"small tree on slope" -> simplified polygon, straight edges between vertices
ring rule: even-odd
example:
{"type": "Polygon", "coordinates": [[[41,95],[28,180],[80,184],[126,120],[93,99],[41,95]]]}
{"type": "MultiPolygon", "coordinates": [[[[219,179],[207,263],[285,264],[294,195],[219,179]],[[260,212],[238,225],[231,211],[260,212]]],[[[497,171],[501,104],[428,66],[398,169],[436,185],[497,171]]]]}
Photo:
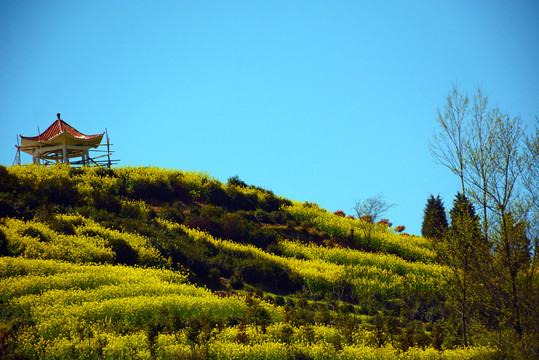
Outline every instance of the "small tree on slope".
{"type": "Polygon", "coordinates": [[[458,193],[454,201],[454,205],[450,213],[451,219],[451,225],[442,240],[431,239],[438,254],[448,270],[446,274],[447,285],[449,286],[448,299],[456,315],[460,318],[462,339],[464,346],[469,346],[469,322],[478,301],[477,295],[479,291],[480,284],[479,275],[488,255],[488,245],[481,236],[479,218],[475,213],[474,207],[464,195],[458,193]]]}
{"type": "Polygon", "coordinates": [[[439,194],[435,199],[433,195],[430,195],[430,197],[427,201],[424,212],[424,217],[422,225],[422,236],[427,237],[433,239],[441,240],[448,228],[448,224],[447,220],[444,206],[439,194]]]}

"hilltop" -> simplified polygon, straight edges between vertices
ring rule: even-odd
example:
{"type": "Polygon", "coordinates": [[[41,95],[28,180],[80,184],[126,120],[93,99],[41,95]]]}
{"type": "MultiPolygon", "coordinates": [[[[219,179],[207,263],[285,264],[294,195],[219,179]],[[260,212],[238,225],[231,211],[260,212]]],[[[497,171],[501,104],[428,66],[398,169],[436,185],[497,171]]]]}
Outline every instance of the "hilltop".
{"type": "Polygon", "coordinates": [[[6,358],[115,358],[321,359],[436,358],[494,358],[499,352],[481,339],[473,339],[477,347],[459,348],[458,328],[447,307],[445,273],[429,240],[396,232],[386,221],[375,224],[340,213],[331,213],[315,204],[296,202],[232,177],[225,184],[205,173],[154,168],[128,167],[110,169],[60,166],[28,166],[0,167],[0,354],[6,358]]]}

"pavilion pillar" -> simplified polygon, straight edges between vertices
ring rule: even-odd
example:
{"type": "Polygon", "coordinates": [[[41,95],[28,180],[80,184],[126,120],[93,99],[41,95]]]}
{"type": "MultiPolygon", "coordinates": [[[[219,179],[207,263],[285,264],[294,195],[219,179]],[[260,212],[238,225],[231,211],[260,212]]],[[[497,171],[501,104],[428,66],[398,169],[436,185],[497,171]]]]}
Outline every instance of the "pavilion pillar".
{"type": "Polygon", "coordinates": [[[63,163],[65,164],[69,163],[67,149],[67,143],[65,142],[62,143],[63,147],[63,163]]]}
{"type": "Polygon", "coordinates": [[[33,158],[33,164],[37,164],[41,163],[39,161],[39,148],[36,148],[32,156],[33,158]]]}

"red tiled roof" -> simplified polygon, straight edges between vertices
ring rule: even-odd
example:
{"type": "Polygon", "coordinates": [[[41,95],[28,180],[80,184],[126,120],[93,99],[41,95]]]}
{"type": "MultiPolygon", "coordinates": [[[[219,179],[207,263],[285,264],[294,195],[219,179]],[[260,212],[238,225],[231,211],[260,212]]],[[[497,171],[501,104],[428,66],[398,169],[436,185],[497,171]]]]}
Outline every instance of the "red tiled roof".
{"type": "Polygon", "coordinates": [[[53,122],[45,131],[37,136],[30,137],[26,137],[21,135],[21,138],[31,141],[39,142],[48,141],[55,138],[60,135],[64,133],[68,133],[75,138],[82,140],[92,140],[103,136],[103,134],[87,135],[80,132],[62,120],[60,118],[60,114],[58,114],[58,119],[53,122]]]}

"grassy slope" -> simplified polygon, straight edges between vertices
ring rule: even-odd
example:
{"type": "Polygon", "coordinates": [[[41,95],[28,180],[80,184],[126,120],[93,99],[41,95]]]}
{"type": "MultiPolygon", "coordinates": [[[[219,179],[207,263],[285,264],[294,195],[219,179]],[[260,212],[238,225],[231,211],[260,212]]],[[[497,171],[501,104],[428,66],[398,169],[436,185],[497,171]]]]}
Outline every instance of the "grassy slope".
{"type": "MultiPolygon", "coordinates": [[[[123,168],[115,169],[21,166],[0,169],[0,282],[2,355],[17,357],[139,358],[210,357],[237,358],[358,358],[394,357],[402,351],[417,358],[438,356],[433,347],[452,347],[451,331],[442,325],[446,313],[440,276],[442,271],[428,242],[418,237],[403,236],[384,226],[373,227],[361,221],[333,215],[313,204],[301,204],[276,196],[269,191],[246,184],[236,178],[224,185],[207,174],[152,168],[123,168]]],[[[444,350],[444,358],[489,357],[493,350],[478,348],[465,350],[444,350]]]]}

